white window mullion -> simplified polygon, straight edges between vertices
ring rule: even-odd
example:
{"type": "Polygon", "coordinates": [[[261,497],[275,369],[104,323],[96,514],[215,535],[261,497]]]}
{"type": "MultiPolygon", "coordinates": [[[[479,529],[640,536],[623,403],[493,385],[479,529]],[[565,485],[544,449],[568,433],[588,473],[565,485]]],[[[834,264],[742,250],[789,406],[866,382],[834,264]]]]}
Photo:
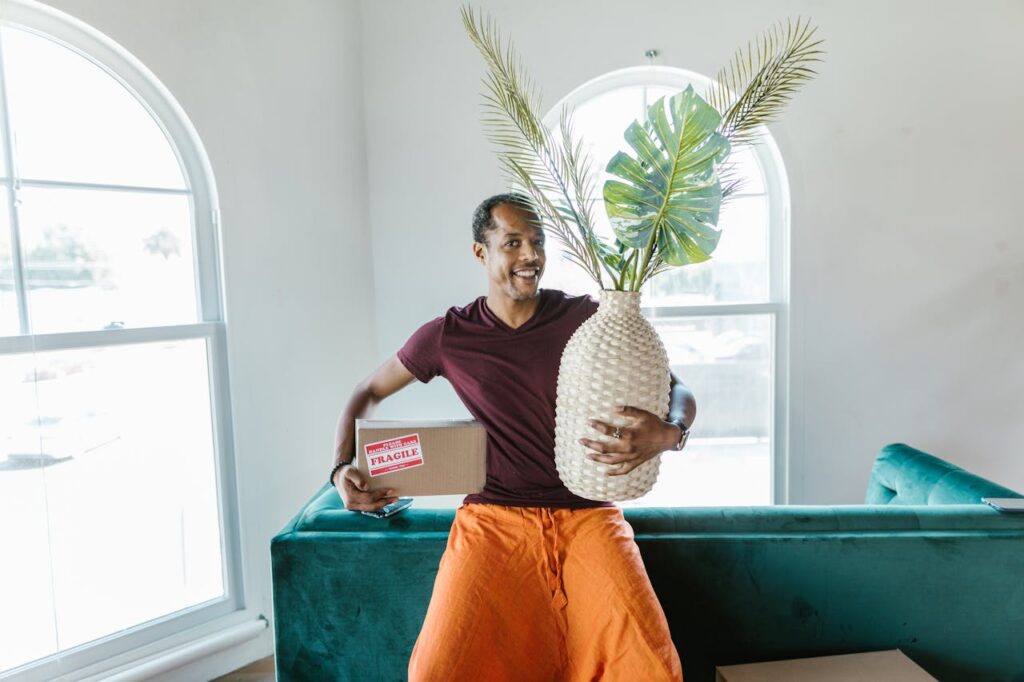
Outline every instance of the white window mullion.
{"type": "Polygon", "coordinates": [[[237,610],[246,606],[242,564],[242,554],[240,534],[235,530],[241,527],[237,494],[233,426],[230,403],[228,352],[225,324],[221,323],[205,323],[201,327],[212,330],[207,345],[207,364],[209,369],[211,414],[216,457],[216,472],[219,491],[219,514],[221,529],[225,596],[237,610]]]}
{"type": "Polygon", "coordinates": [[[192,190],[158,187],[152,187],[94,183],[48,180],[21,178],[17,182],[20,187],[95,190],[152,194],[190,195],[192,190]]]}
{"type": "Polygon", "coordinates": [[[162,327],[117,329],[17,336],[11,337],[0,337],[0,354],[29,352],[34,351],[39,352],[154,342],[162,341],[201,338],[213,338],[217,332],[219,323],[197,323],[162,327]]]}
{"type": "Polygon", "coordinates": [[[789,373],[789,320],[788,309],[784,307],[773,318],[774,353],[771,372],[774,391],[772,418],[771,458],[772,470],[772,488],[771,503],[777,505],[790,504],[790,431],[788,427],[790,407],[789,373]]]}
{"type": "Polygon", "coordinates": [[[704,317],[738,315],[776,314],[783,308],[783,304],[774,302],[764,302],[762,303],[747,303],[688,306],[656,306],[640,308],[643,315],[649,319],[658,319],[692,317],[704,317]]]}
{"type": "Polygon", "coordinates": [[[0,132],[5,153],[3,170],[8,188],[7,210],[9,215],[11,246],[12,268],[15,296],[17,303],[21,334],[27,334],[31,332],[26,290],[24,268],[21,257],[21,243],[19,218],[17,209],[19,185],[15,160],[14,139],[13,132],[11,128],[5,76],[4,55],[3,45],[0,41],[0,132]]]}
{"type": "Polygon", "coordinates": [[[769,198],[769,293],[771,300],[780,302],[773,321],[773,339],[772,378],[774,393],[772,404],[771,473],[771,503],[777,505],[790,503],[790,481],[793,474],[791,464],[790,404],[792,397],[790,383],[790,346],[791,342],[790,293],[790,203],[789,186],[784,165],[778,148],[771,136],[764,136],[761,142],[752,148],[762,168],[770,170],[764,174],[765,188],[769,198]]]}
{"type": "Polygon", "coordinates": [[[197,306],[201,320],[208,322],[225,320],[222,295],[221,266],[221,255],[219,245],[219,210],[215,203],[209,200],[206,192],[200,192],[192,195],[194,248],[193,253],[195,271],[199,282],[196,292],[198,297],[197,306]]]}

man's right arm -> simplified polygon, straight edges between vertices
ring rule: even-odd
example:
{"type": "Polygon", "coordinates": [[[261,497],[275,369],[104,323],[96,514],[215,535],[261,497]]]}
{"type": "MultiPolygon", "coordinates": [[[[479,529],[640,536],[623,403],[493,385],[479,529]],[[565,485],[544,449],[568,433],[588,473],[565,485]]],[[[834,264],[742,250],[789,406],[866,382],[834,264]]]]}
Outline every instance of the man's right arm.
{"type": "MultiPolygon", "coordinates": [[[[339,418],[335,434],[333,466],[340,462],[353,462],[355,455],[355,420],[369,417],[379,403],[416,380],[414,376],[395,355],[390,358],[370,375],[356,386],[339,418]]],[[[346,465],[341,467],[335,472],[333,480],[347,509],[354,510],[376,510],[395,500],[394,491],[386,489],[370,490],[366,478],[355,467],[346,465]]]]}

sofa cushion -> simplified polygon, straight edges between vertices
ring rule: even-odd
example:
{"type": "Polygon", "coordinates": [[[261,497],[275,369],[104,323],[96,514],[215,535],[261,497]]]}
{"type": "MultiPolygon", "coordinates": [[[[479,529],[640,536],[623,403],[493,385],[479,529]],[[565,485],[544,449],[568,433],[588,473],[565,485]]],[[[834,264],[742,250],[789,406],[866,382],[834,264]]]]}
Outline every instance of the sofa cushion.
{"type": "Polygon", "coordinates": [[[886,445],[875,460],[865,499],[865,504],[901,504],[924,505],[963,504],[981,503],[981,497],[1024,497],[1019,493],[976,475],[970,473],[950,463],[902,443],[886,445]]]}

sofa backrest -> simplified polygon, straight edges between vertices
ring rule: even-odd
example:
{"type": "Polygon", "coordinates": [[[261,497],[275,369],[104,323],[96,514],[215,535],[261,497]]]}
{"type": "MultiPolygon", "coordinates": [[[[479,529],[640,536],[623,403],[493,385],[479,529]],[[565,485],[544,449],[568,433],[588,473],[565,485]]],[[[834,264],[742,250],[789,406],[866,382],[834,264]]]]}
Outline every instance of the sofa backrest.
{"type": "Polygon", "coordinates": [[[1024,497],[1024,495],[966,471],[950,463],[902,443],[886,445],[875,459],[865,498],[865,504],[898,504],[921,505],[961,504],[981,503],[981,497],[1024,497]]]}

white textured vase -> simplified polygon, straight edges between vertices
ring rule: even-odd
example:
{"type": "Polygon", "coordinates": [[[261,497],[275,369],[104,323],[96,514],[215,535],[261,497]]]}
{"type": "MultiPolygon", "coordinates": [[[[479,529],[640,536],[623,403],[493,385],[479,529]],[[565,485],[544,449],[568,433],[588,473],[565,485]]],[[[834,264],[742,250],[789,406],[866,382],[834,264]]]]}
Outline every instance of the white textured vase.
{"type": "Polygon", "coordinates": [[[580,326],[568,342],[562,355],[557,385],[555,447],[555,458],[558,474],[568,489],[575,494],[591,500],[618,501],[638,498],[650,491],[656,481],[660,465],[660,453],[626,475],[606,476],[605,472],[616,467],[588,459],[590,449],[578,442],[581,437],[610,442],[614,439],[589,426],[589,420],[596,419],[617,426],[630,426],[631,420],[615,413],[616,405],[630,405],[647,410],[664,419],[669,409],[670,368],[665,348],[654,328],[640,313],[640,292],[601,290],[598,311],[580,326]]]}

